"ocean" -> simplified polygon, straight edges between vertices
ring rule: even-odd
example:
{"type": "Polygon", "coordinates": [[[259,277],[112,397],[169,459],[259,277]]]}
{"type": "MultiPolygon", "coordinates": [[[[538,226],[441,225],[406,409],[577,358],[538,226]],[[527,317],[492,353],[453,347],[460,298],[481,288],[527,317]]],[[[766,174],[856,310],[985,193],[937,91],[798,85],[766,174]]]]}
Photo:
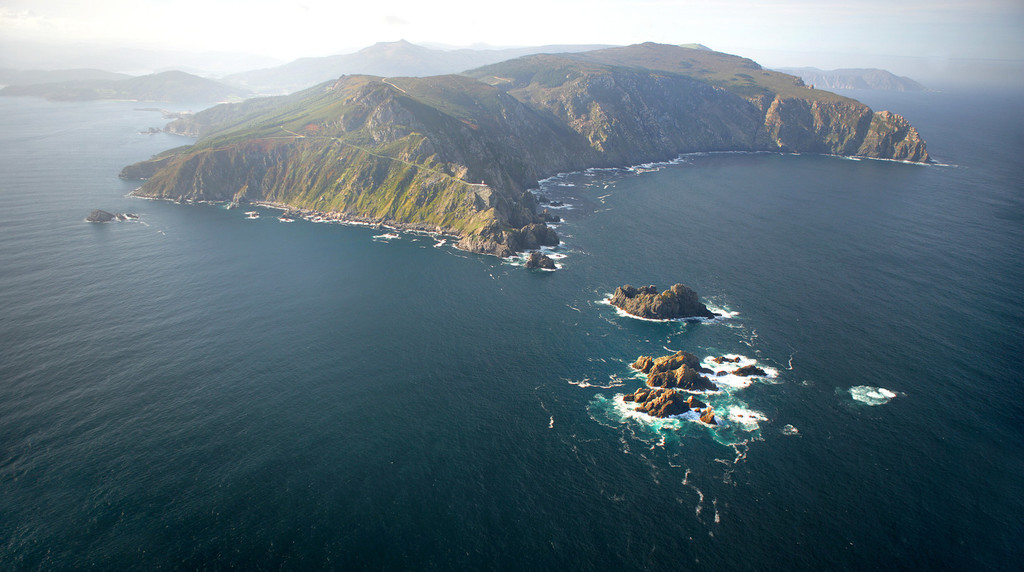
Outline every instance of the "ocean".
{"type": "Polygon", "coordinates": [[[1018,94],[847,92],[874,107],[902,113],[920,130],[938,164],[926,166],[810,155],[691,154],[669,164],[558,175],[539,184],[538,192],[562,203],[557,272],[527,270],[517,262],[459,252],[441,238],[303,221],[284,224],[267,208],[256,221],[222,205],[185,205],[126,197],[137,183],[117,179],[121,167],[191,140],[141,132],[166,122],[146,104],[122,102],[57,103],[21,98],[0,99],[0,569],[24,569],[837,569],[1012,569],[1024,558],[1024,303],[1024,166],[1016,155],[1024,142],[1024,100],[1018,94]],[[722,424],[714,427],[689,419],[653,420],[631,411],[620,398],[643,384],[628,365],[641,355],[661,356],[682,349],[701,356],[739,355],[773,374],[707,396],[722,424]],[[706,322],[648,322],[620,315],[604,301],[619,284],[668,286],[685,282],[726,317],[706,322]],[[84,217],[94,209],[140,214],[137,222],[87,224],[84,217]]]}

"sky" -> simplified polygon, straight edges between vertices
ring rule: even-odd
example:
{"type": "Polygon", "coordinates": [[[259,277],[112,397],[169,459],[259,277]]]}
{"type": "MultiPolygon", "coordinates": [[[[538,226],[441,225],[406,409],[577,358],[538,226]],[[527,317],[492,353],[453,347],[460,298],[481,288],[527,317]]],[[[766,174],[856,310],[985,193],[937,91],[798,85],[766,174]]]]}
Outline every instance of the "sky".
{"type": "Polygon", "coordinates": [[[0,0],[0,38],[5,40],[80,41],[174,50],[246,52],[288,61],[300,57],[347,53],[377,42],[402,39],[423,44],[514,46],[581,43],[626,44],[648,41],[667,43],[702,43],[717,50],[751,57],[768,66],[813,65],[820,67],[848,67],[886,61],[899,67],[900,60],[941,69],[952,59],[1024,61],[1024,0],[519,0],[503,3],[457,0],[297,0],[0,0]]]}

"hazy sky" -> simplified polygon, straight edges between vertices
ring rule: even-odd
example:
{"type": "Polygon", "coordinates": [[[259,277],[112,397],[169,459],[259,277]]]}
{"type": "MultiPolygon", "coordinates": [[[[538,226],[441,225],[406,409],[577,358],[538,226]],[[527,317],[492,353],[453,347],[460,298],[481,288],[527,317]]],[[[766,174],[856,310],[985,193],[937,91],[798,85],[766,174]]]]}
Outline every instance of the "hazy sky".
{"type": "Polygon", "coordinates": [[[717,50],[751,56],[770,65],[787,65],[787,54],[811,53],[840,62],[883,56],[925,58],[940,63],[950,57],[1024,59],[1024,0],[519,0],[504,3],[455,0],[300,0],[295,2],[254,0],[0,0],[0,35],[5,39],[92,40],[189,51],[226,50],[273,56],[282,60],[349,52],[376,42],[406,39],[415,43],[526,45],[565,43],[629,44],[648,40],[669,43],[701,42],[717,50]]]}

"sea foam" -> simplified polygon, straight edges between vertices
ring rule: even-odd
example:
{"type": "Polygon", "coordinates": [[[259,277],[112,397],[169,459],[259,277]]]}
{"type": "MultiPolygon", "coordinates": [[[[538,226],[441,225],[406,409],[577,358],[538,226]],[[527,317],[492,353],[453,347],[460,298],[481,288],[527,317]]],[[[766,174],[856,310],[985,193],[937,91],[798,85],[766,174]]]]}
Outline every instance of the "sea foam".
{"type": "Polygon", "coordinates": [[[867,405],[873,406],[882,405],[887,403],[897,396],[897,393],[885,388],[869,386],[854,386],[849,389],[849,393],[854,400],[867,405]]]}

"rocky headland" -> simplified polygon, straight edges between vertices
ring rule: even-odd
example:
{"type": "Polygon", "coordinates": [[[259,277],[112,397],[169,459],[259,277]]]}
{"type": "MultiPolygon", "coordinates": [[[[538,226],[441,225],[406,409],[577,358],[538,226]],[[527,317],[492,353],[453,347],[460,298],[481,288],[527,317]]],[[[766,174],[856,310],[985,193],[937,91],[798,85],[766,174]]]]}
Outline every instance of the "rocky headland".
{"type": "Polygon", "coordinates": [[[697,318],[713,318],[718,316],[701,303],[696,292],[683,284],[679,283],[660,293],[654,285],[635,287],[628,285],[618,287],[610,299],[609,303],[630,315],[645,319],[662,320],[697,318]]]}
{"type": "Polygon", "coordinates": [[[751,60],[710,51],[652,43],[575,54],[530,55],[457,75],[418,77],[346,76],[291,95],[250,99],[239,103],[219,105],[173,122],[166,131],[199,137],[194,145],[174,149],[122,170],[123,178],[146,179],[134,195],[188,201],[272,203],[323,213],[334,218],[378,222],[400,229],[423,229],[459,237],[458,248],[502,257],[558,243],[558,236],[545,224],[555,217],[541,210],[529,188],[550,175],[593,167],[618,167],[672,159],[683,153],[706,151],[779,151],[851,155],[927,162],[926,146],[912,126],[896,114],[879,115],[857,101],[805,86],[798,78],[766,70],[751,60]]]}

